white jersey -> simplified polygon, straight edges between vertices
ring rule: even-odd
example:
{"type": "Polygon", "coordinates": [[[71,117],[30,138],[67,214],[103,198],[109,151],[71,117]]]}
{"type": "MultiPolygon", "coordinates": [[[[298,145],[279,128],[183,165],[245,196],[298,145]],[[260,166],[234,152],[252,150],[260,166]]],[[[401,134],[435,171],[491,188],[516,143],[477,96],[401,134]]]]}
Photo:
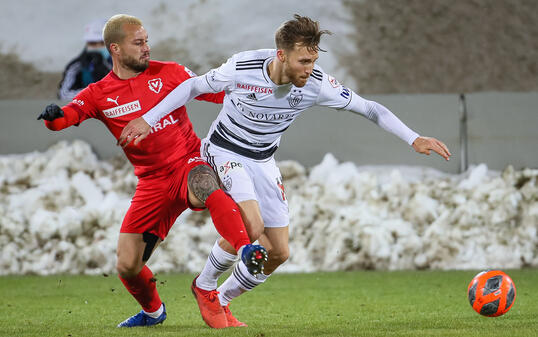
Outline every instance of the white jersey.
{"type": "Polygon", "coordinates": [[[278,85],[272,81],[267,71],[269,64],[276,56],[276,49],[263,49],[241,52],[232,56],[227,62],[203,75],[194,79],[195,83],[188,83],[193,79],[185,81],[173,91],[158,105],[143,116],[150,125],[170,111],[172,107],[186,102],[201,93],[226,91],[223,106],[216,120],[212,123],[208,136],[212,144],[253,159],[264,159],[270,157],[278,147],[282,134],[303,111],[315,105],[351,110],[364,116],[411,144],[418,135],[407,127],[387,109],[378,103],[366,100],[341,84],[333,77],[327,74],[316,64],[304,87],[297,87],[292,84],[278,85]]]}

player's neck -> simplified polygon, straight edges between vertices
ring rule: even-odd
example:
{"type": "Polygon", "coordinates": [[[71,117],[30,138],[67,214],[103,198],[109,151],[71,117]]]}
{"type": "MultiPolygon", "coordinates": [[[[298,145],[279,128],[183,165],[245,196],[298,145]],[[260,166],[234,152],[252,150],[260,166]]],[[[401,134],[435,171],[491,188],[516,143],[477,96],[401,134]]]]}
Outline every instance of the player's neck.
{"type": "Polygon", "coordinates": [[[267,69],[270,78],[275,84],[280,85],[289,84],[292,80],[286,76],[284,70],[283,63],[277,58],[275,58],[268,64],[267,69]]]}
{"type": "Polygon", "coordinates": [[[136,72],[131,69],[123,67],[117,63],[113,63],[113,71],[120,79],[125,80],[135,77],[141,73],[142,72],[136,72]]]}

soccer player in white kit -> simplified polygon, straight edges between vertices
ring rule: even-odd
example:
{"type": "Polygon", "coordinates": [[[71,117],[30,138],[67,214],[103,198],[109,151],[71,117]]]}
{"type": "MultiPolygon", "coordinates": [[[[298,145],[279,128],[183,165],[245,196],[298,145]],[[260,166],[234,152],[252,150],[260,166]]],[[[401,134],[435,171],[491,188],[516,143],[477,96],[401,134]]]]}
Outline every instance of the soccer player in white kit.
{"type": "Polygon", "coordinates": [[[266,49],[241,52],[232,56],[227,62],[201,76],[192,78],[182,83],[158,104],[141,118],[132,121],[124,128],[120,141],[128,143],[134,139],[136,144],[147,136],[151,127],[165,115],[202,93],[215,93],[224,90],[226,94],[222,109],[201,146],[202,156],[211,164],[218,174],[225,190],[238,204],[251,240],[257,239],[268,251],[269,259],[265,264],[263,273],[254,276],[249,274],[243,262],[238,262],[229,278],[217,289],[217,278],[236,262],[236,253],[232,246],[222,238],[217,240],[201,273],[193,282],[192,291],[213,292],[219,303],[199,303],[202,316],[217,312],[215,307],[220,305],[225,314],[228,326],[246,326],[232,315],[228,307],[232,299],[264,282],[271,273],[288,258],[288,207],[280,173],[273,156],[279,145],[281,135],[304,110],[315,105],[347,110],[362,115],[409,144],[419,153],[430,154],[431,149],[448,160],[451,154],[445,144],[434,138],[420,136],[404,124],[390,111],[380,104],[363,98],[323,71],[317,64],[320,36],[330,32],[319,29],[319,23],[307,17],[295,15],[293,20],[287,21],[278,28],[275,39],[277,49],[266,49]]]}

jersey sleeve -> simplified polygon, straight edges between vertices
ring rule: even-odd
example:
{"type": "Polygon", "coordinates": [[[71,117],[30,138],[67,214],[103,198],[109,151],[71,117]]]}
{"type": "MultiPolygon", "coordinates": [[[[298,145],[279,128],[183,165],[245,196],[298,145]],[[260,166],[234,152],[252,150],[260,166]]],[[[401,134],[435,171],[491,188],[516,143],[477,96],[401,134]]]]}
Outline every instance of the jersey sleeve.
{"type": "Polygon", "coordinates": [[[88,87],[79,92],[70,103],[62,107],[64,114],[63,118],[58,118],[52,121],[45,121],[47,128],[57,131],[73,125],[78,126],[80,123],[89,118],[97,118],[97,109],[92,98],[92,88],[88,87]]]}
{"type": "Polygon", "coordinates": [[[218,68],[213,69],[204,75],[195,77],[191,77],[180,84],[155,106],[143,115],[142,117],[150,126],[154,126],[162,117],[174,110],[184,105],[193,99],[203,94],[214,93],[231,90],[234,84],[233,74],[235,71],[235,62],[232,57],[229,61],[218,68]]]}
{"type": "Polygon", "coordinates": [[[333,76],[323,73],[320,90],[316,104],[333,108],[342,109],[346,107],[351,101],[351,94],[350,90],[339,83],[333,76]]]}
{"type": "Polygon", "coordinates": [[[235,82],[235,60],[233,56],[227,60],[228,61],[219,67],[211,70],[204,75],[206,81],[208,86],[216,93],[222,91],[226,92],[231,90],[234,86],[235,82]]]}
{"type": "MultiPolygon", "coordinates": [[[[218,104],[222,104],[224,99],[225,94],[224,91],[220,91],[222,92],[214,93],[208,93],[202,94],[194,98],[197,100],[210,102],[218,104]]],[[[187,74],[192,78],[198,76],[193,71],[188,68],[188,67],[184,66],[184,69],[187,74]]]]}

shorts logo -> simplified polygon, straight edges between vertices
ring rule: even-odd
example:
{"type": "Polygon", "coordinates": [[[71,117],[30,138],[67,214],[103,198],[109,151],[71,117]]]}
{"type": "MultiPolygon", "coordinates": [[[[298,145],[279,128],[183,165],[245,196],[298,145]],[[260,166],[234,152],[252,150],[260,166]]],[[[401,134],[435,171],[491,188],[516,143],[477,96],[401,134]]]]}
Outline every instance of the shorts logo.
{"type": "Polygon", "coordinates": [[[150,90],[158,94],[160,91],[162,87],[162,82],[160,78],[156,78],[148,81],[148,86],[150,90]]]}
{"type": "Polygon", "coordinates": [[[203,158],[199,157],[191,157],[193,158],[189,158],[187,163],[189,164],[193,162],[204,162],[204,163],[206,162],[203,158]]]}
{"type": "Polygon", "coordinates": [[[219,173],[221,173],[224,175],[225,175],[229,172],[228,171],[237,167],[242,167],[242,164],[238,162],[228,161],[226,163],[220,166],[219,167],[219,173]]]}
{"type": "Polygon", "coordinates": [[[280,177],[279,176],[276,180],[277,185],[281,191],[281,195],[283,200],[285,201],[286,199],[285,191],[284,186],[280,177]]]}
{"type": "Polygon", "coordinates": [[[232,178],[230,176],[226,176],[222,181],[223,187],[226,189],[224,190],[230,191],[232,187],[232,178]]]}
{"type": "Polygon", "coordinates": [[[300,90],[294,89],[288,98],[287,97],[290,107],[294,108],[302,101],[303,97],[300,90]]]}
{"type": "Polygon", "coordinates": [[[129,114],[141,110],[141,106],[139,102],[139,100],[136,100],[116,107],[104,110],[103,111],[104,116],[108,118],[114,118],[129,114]]]}

